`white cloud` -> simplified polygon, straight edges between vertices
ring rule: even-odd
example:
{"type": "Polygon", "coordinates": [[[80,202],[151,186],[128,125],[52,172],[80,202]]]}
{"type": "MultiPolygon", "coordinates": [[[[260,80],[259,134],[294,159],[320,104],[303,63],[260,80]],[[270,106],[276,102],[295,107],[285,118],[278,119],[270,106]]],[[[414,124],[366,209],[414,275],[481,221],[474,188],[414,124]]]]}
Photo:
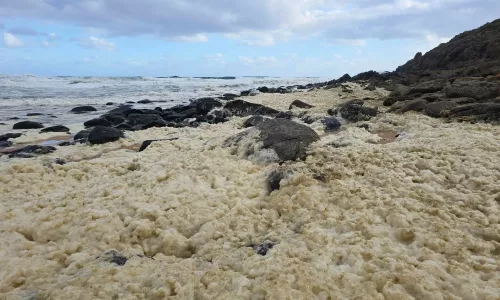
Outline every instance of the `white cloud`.
{"type": "Polygon", "coordinates": [[[195,43],[208,42],[208,38],[205,35],[201,34],[194,34],[196,35],[184,36],[178,36],[173,39],[177,41],[184,42],[195,43]]]}
{"type": "Polygon", "coordinates": [[[59,21],[82,27],[86,30],[91,27],[101,33],[87,33],[93,36],[127,36],[150,35],[161,38],[189,42],[208,42],[207,34],[218,33],[252,46],[270,46],[290,38],[300,38],[319,37],[327,41],[338,40],[352,40],[354,44],[371,39],[417,39],[424,40],[429,33],[439,36],[452,36],[465,30],[474,28],[499,17],[500,11],[500,1],[496,0],[323,0],[265,0],[243,1],[211,0],[179,0],[171,1],[149,0],[137,1],[97,0],[72,1],[68,0],[3,0],[0,5],[0,18],[26,18],[59,21]]]}
{"type": "Polygon", "coordinates": [[[12,34],[7,32],[5,33],[4,34],[4,43],[6,47],[11,48],[21,47],[24,46],[24,43],[18,38],[12,34]]]}
{"type": "Polygon", "coordinates": [[[57,40],[58,38],[58,36],[54,33],[53,32],[48,34],[48,39],[51,40],[57,40]]]}
{"type": "Polygon", "coordinates": [[[80,45],[85,48],[102,50],[113,51],[117,48],[116,47],[115,44],[104,39],[91,36],[90,38],[81,40],[80,45]]]}
{"type": "Polygon", "coordinates": [[[50,46],[49,45],[49,42],[47,41],[43,41],[42,44],[46,47],[50,46]]]}
{"type": "Polygon", "coordinates": [[[239,59],[239,61],[246,65],[263,64],[271,64],[277,62],[277,61],[276,57],[272,56],[262,56],[256,57],[240,56],[239,59]]]}

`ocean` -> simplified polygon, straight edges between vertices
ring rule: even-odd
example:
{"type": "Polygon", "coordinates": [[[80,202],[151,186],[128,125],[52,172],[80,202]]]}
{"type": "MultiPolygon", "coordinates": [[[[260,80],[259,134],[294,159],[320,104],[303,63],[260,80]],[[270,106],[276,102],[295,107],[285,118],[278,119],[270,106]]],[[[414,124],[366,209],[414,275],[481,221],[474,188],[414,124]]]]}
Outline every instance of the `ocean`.
{"type": "Polygon", "coordinates": [[[82,122],[113,107],[105,104],[112,101],[116,105],[130,101],[136,102],[140,100],[147,99],[157,102],[150,104],[136,104],[137,107],[145,108],[158,106],[165,108],[179,104],[186,103],[193,99],[212,96],[219,96],[225,93],[236,93],[261,86],[274,87],[313,83],[325,80],[319,78],[238,77],[203,77],[92,77],[81,77],[59,76],[49,77],[30,75],[15,76],[5,75],[0,75],[0,122],[11,121],[11,117],[21,120],[35,120],[47,124],[62,124],[82,122]],[[70,109],[80,105],[92,105],[98,109],[96,113],[80,115],[68,114],[70,109]],[[41,115],[27,117],[27,113],[40,113],[41,115]]]}

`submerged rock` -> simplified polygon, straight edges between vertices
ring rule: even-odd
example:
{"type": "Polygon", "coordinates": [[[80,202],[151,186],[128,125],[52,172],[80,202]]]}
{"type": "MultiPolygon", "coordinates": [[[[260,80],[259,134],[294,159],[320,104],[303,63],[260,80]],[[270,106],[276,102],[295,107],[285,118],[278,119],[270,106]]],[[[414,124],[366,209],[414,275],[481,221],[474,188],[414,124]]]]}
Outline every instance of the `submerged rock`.
{"type": "Polygon", "coordinates": [[[37,155],[47,154],[55,151],[56,149],[55,147],[51,146],[29,145],[22,148],[8,153],[9,158],[29,158],[33,157],[37,155]]]}
{"type": "Polygon", "coordinates": [[[144,99],[142,100],[137,101],[138,104],[149,104],[154,102],[148,99],[144,99]]]}
{"type": "Polygon", "coordinates": [[[5,141],[0,141],[0,148],[4,148],[9,147],[13,145],[13,142],[9,141],[7,141],[3,140],[5,141]]]}
{"type": "Polygon", "coordinates": [[[38,122],[28,121],[22,121],[13,125],[13,129],[39,129],[44,128],[44,125],[38,122]]]}
{"type": "Polygon", "coordinates": [[[71,112],[76,113],[84,113],[97,111],[97,109],[95,107],[91,106],[79,106],[72,109],[71,108],[71,112]]]}
{"type": "Polygon", "coordinates": [[[41,133],[50,132],[69,132],[70,130],[69,128],[62,125],[55,125],[57,126],[53,126],[45,128],[40,131],[41,133]]]}
{"type": "Polygon", "coordinates": [[[122,131],[111,127],[109,127],[97,126],[92,129],[88,135],[88,139],[89,143],[94,144],[102,144],[115,141],[125,136],[122,131]]]}
{"type": "Polygon", "coordinates": [[[39,116],[43,115],[43,113],[27,113],[26,116],[39,116]]]}

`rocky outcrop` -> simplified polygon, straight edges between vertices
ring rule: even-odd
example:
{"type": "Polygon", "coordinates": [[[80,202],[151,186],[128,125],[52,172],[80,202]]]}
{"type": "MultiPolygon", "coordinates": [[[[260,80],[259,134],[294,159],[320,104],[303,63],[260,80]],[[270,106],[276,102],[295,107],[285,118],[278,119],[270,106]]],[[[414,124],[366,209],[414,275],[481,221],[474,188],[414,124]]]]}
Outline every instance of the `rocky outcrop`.
{"type": "Polygon", "coordinates": [[[44,128],[44,125],[38,122],[28,121],[22,121],[13,125],[13,129],[39,129],[44,128]]]}
{"type": "Polygon", "coordinates": [[[446,86],[445,91],[446,96],[450,98],[466,97],[473,98],[477,100],[485,100],[494,98],[500,95],[500,81],[487,81],[483,79],[479,79],[459,78],[450,85],[446,86]]]}
{"type": "Polygon", "coordinates": [[[353,122],[364,121],[368,120],[377,115],[378,111],[376,109],[364,106],[364,100],[352,100],[342,104],[339,108],[329,110],[328,113],[333,116],[339,113],[345,119],[353,122]]]}

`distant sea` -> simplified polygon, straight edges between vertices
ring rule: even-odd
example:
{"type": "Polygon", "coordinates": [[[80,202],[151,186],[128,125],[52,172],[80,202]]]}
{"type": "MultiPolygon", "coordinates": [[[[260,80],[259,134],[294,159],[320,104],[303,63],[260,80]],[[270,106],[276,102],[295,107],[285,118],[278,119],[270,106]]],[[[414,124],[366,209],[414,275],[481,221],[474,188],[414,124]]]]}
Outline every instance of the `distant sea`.
{"type": "Polygon", "coordinates": [[[310,77],[306,78],[285,78],[260,76],[254,77],[111,77],[82,77],[60,76],[49,77],[30,75],[15,76],[7,75],[0,75],[0,122],[9,121],[13,116],[25,121],[34,117],[26,117],[27,113],[42,113],[35,118],[45,124],[76,122],[88,119],[92,115],[98,115],[112,107],[104,105],[109,102],[117,104],[146,99],[160,102],[144,105],[136,105],[140,107],[150,107],[159,106],[165,108],[178,104],[185,103],[192,99],[203,97],[216,96],[226,93],[236,93],[261,86],[275,87],[319,82],[327,79],[310,77]],[[68,111],[73,107],[79,105],[92,105],[98,109],[98,113],[83,115],[68,115],[68,111]]]}

